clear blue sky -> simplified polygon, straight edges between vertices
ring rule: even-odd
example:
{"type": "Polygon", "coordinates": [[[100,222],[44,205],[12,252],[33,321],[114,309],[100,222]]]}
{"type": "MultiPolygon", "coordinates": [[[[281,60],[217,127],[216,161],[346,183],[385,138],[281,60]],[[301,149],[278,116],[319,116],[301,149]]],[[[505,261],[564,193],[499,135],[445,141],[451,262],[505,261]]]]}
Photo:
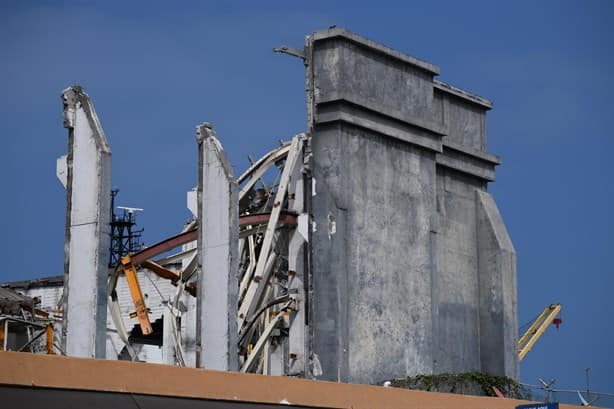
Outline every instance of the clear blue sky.
{"type": "MultiPolygon", "coordinates": [[[[305,35],[331,25],[342,26],[362,35],[440,66],[443,80],[494,100],[488,121],[489,151],[502,156],[497,182],[491,186],[518,253],[519,322],[524,324],[551,301],[564,304],[563,327],[549,330],[521,365],[522,381],[536,383],[538,378],[557,377],[557,386],[573,388],[584,386],[584,367],[592,367],[592,388],[614,393],[614,338],[612,298],[614,287],[614,224],[612,220],[614,129],[614,1],[470,1],[337,3],[313,1],[285,1],[184,3],[180,7],[170,2],[66,2],[2,1],[0,7],[0,134],[3,142],[0,169],[2,184],[2,221],[0,282],[62,274],[65,193],[55,175],[55,159],[66,152],[66,131],[62,128],[60,91],[70,84],[82,84],[91,96],[113,151],[113,185],[121,189],[119,204],[146,208],[139,218],[147,244],[177,232],[188,216],[184,195],[196,182],[197,153],[193,127],[203,121],[212,121],[238,173],[247,166],[246,154],[259,156],[282,140],[305,129],[304,69],[299,60],[270,52],[273,47],[285,44],[301,47],[305,35]]],[[[614,408],[614,400],[598,402],[614,408]]]]}

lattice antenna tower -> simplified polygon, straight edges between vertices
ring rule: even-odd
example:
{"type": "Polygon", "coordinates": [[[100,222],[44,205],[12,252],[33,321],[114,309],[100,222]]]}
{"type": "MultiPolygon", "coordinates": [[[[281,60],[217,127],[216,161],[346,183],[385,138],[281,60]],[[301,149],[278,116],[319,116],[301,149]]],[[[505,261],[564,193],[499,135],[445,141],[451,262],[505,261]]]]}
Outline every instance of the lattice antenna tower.
{"type": "Polygon", "coordinates": [[[119,189],[113,189],[111,192],[111,238],[109,255],[109,267],[111,268],[118,265],[122,257],[142,249],[141,234],[145,229],[136,229],[136,212],[144,210],[139,208],[119,206],[115,207],[115,199],[119,192],[119,189]],[[121,213],[116,213],[117,208],[121,213]]]}

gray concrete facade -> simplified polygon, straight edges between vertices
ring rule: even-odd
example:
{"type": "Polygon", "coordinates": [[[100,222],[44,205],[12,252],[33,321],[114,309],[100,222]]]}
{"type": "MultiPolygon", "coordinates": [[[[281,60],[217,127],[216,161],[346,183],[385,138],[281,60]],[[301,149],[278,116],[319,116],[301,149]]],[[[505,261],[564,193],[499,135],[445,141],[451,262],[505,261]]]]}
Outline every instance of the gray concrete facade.
{"type": "Polygon", "coordinates": [[[238,201],[238,186],[228,159],[210,124],[206,123],[197,127],[197,139],[199,150],[198,215],[199,224],[198,245],[198,255],[200,274],[198,285],[197,334],[201,346],[200,351],[199,367],[218,370],[238,370],[237,338],[238,270],[238,242],[239,238],[238,201]]]}
{"type": "Polygon", "coordinates": [[[79,86],[71,86],[62,93],[64,109],[64,127],[68,129],[68,154],[58,160],[58,177],[67,190],[65,257],[64,273],[63,332],[63,344],[67,355],[92,358],[104,358],[106,345],[107,288],[110,230],[111,151],[93,106],[87,94],[79,86]]]}
{"type": "Polygon", "coordinates": [[[483,191],[476,191],[479,267],[480,303],[480,345],[482,370],[489,373],[500,373],[517,378],[518,374],[517,349],[518,327],[517,322],[517,307],[516,258],[515,250],[491,195],[483,191]]]}
{"type": "Polygon", "coordinates": [[[486,191],[488,182],[494,181],[499,158],[486,152],[486,111],[493,107],[489,101],[434,79],[440,68],[336,27],[310,35],[303,50],[307,72],[308,130],[311,137],[312,217],[311,263],[312,299],[309,325],[313,356],[322,368],[322,379],[361,383],[373,383],[409,375],[475,371],[518,377],[515,343],[517,339],[515,252],[492,197],[486,191]]]}

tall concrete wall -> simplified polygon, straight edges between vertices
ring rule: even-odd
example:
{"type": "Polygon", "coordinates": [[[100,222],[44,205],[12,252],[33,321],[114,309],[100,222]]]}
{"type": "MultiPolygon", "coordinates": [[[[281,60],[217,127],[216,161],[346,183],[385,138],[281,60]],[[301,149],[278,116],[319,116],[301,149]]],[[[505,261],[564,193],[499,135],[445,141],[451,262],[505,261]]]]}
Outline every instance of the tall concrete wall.
{"type": "Polygon", "coordinates": [[[458,172],[439,167],[437,174],[437,225],[433,235],[436,255],[436,265],[433,283],[433,301],[435,336],[433,342],[436,357],[432,370],[437,373],[467,371],[479,371],[481,367],[480,361],[478,268],[475,214],[475,189],[481,188],[481,183],[458,172]]]}
{"type": "Polygon", "coordinates": [[[198,255],[200,270],[198,286],[198,332],[201,348],[199,366],[207,369],[226,370],[238,370],[237,336],[238,274],[239,207],[238,202],[238,186],[231,167],[218,139],[210,124],[206,123],[197,127],[197,140],[199,148],[198,217],[199,223],[198,246],[198,255]]]}
{"type": "Polygon", "coordinates": [[[71,356],[105,358],[107,299],[107,285],[110,232],[111,151],[93,106],[87,94],[79,87],[74,86],[65,90],[62,95],[64,110],[64,127],[68,129],[68,155],[58,160],[58,176],[67,189],[64,298],[63,311],[63,338],[66,354],[71,356]]]}
{"type": "Polygon", "coordinates": [[[493,201],[485,222],[475,192],[485,193],[488,181],[494,181],[494,167],[501,161],[486,151],[486,111],[492,107],[489,101],[434,79],[440,68],[335,27],[309,36],[304,51],[307,70],[308,117],[312,151],[311,166],[313,175],[311,265],[313,301],[310,322],[314,358],[320,362],[323,379],[367,383],[409,375],[480,370],[500,375],[518,376],[514,345],[516,289],[513,248],[492,244],[487,229],[502,234],[503,224],[495,226],[486,222],[499,216],[493,201]],[[490,332],[505,337],[505,348],[495,349],[495,343],[488,340],[490,332]],[[498,299],[485,286],[485,277],[493,277],[498,299]],[[483,259],[493,254],[500,260],[496,265],[483,259]]]}
{"type": "Polygon", "coordinates": [[[334,156],[335,161],[320,163],[313,168],[317,194],[313,201],[313,213],[317,228],[313,234],[314,268],[314,343],[326,378],[352,382],[369,382],[387,378],[389,370],[399,374],[431,372],[432,350],[429,341],[432,337],[431,297],[430,216],[434,211],[434,155],[423,155],[412,145],[384,141],[378,133],[340,124],[328,129],[320,129],[312,142],[314,161],[329,155],[334,156]],[[402,173],[405,177],[396,177],[395,172],[402,173]]]}

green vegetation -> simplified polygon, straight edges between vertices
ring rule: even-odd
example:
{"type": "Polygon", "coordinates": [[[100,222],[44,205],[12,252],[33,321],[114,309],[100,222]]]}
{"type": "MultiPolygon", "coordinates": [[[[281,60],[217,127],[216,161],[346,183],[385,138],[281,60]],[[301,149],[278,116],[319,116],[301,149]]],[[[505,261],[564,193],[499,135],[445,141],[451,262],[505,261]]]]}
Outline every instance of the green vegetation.
{"type": "Polygon", "coordinates": [[[530,393],[520,386],[518,382],[508,377],[491,375],[478,372],[466,372],[468,373],[452,374],[447,373],[435,375],[420,375],[392,381],[390,386],[429,391],[443,392],[474,395],[495,396],[492,386],[500,390],[506,397],[520,399],[530,399],[530,393]]]}

